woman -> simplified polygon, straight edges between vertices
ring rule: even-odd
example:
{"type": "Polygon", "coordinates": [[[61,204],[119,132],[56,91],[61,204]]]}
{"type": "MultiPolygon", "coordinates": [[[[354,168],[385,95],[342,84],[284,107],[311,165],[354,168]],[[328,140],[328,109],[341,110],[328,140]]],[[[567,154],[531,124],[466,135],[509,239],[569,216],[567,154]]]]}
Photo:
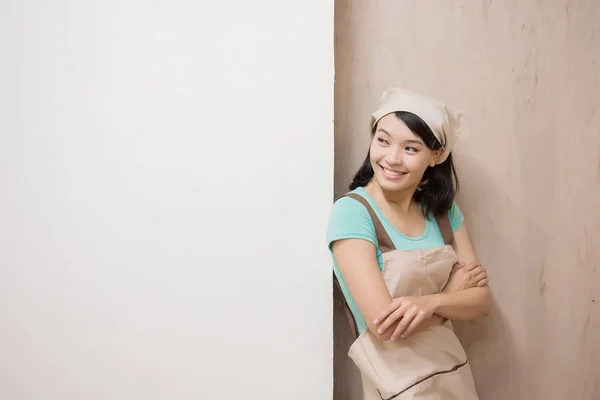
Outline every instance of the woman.
{"type": "Polygon", "coordinates": [[[372,140],[367,157],[350,184],[351,192],[337,200],[332,208],[327,235],[334,262],[334,273],[354,321],[358,337],[348,352],[362,373],[365,399],[414,399],[469,400],[478,398],[465,352],[454,334],[450,320],[471,320],[487,313],[491,302],[486,273],[479,263],[465,227],[462,214],[454,199],[458,184],[451,153],[460,129],[460,118],[443,104],[405,90],[394,88],[384,92],[380,108],[373,113],[371,120],[372,140]]]}

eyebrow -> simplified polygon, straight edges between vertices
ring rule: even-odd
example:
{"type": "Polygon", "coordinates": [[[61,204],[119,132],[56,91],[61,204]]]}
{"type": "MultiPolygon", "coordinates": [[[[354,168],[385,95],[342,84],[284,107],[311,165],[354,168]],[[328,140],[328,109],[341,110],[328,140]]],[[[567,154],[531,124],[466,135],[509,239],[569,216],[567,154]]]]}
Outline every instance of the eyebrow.
{"type": "MultiPolygon", "coordinates": [[[[405,143],[409,143],[416,144],[425,145],[425,144],[422,140],[414,139],[409,139],[404,141],[405,143]]],[[[391,136],[391,134],[383,128],[379,128],[377,129],[378,133],[379,131],[384,133],[389,136],[391,136]]]]}
{"type": "Polygon", "coordinates": [[[409,143],[416,144],[424,145],[424,142],[420,140],[410,139],[411,140],[406,140],[405,143],[409,143]]]}

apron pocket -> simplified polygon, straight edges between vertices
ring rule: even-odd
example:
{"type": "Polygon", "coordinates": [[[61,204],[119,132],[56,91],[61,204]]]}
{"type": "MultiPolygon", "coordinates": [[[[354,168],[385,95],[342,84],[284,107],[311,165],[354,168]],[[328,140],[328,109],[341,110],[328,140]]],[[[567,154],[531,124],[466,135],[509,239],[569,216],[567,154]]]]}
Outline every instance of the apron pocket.
{"type": "Polygon", "coordinates": [[[421,387],[426,387],[430,381],[446,382],[441,375],[458,373],[462,366],[468,366],[464,350],[452,330],[445,326],[437,326],[393,342],[382,342],[367,329],[352,345],[348,354],[362,372],[373,384],[379,391],[383,399],[390,399],[396,397],[401,393],[421,387]]]}

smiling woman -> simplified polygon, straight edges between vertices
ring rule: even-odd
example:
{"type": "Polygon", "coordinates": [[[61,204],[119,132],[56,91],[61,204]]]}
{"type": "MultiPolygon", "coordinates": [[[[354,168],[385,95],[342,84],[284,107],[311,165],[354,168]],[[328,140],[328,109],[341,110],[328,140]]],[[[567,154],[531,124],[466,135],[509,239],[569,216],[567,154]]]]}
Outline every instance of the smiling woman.
{"type": "Polygon", "coordinates": [[[336,201],[332,210],[328,230],[328,242],[333,255],[335,275],[348,307],[358,336],[349,353],[363,375],[364,399],[413,399],[416,393],[425,398],[475,400],[477,395],[466,355],[454,333],[450,319],[470,320],[487,313],[490,303],[487,275],[477,259],[464,224],[462,214],[454,199],[458,184],[451,154],[452,149],[460,130],[460,117],[440,103],[401,89],[392,89],[383,94],[381,107],[371,116],[372,140],[367,157],[350,184],[351,192],[336,201]]]}
{"type": "Polygon", "coordinates": [[[380,177],[379,182],[390,190],[398,191],[416,184],[418,189],[414,194],[416,202],[420,203],[434,214],[443,213],[451,206],[455,193],[458,189],[458,178],[455,171],[451,152],[447,154],[444,161],[433,168],[441,157],[443,148],[428,125],[418,116],[410,112],[404,111],[396,111],[381,118],[375,128],[373,140],[368,154],[350,186],[351,190],[367,185],[377,173],[380,177]],[[403,157],[397,157],[394,152],[402,153],[403,157]],[[404,165],[397,164],[400,159],[404,165]],[[402,167],[401,170],[395,170],[396,167],[402,167]],[[404,177],[408,179],[399,180],[404,177]]]}

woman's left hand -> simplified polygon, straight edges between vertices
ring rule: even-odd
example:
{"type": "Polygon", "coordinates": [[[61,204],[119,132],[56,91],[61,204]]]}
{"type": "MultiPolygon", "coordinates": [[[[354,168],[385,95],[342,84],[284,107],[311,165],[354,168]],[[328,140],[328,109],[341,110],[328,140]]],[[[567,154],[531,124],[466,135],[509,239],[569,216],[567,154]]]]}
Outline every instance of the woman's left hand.
{"type": "Polygon", "coordinates": [[[382,311],[375,320],[374,324],[379,326],[378,333],[382,334],[393,325],[396,321],[400,320],[390,340],[395,340],[400,337],[403,338],[411,334],[420,323],[429,318],[435,313],[438,303],[436,294],[432,295],[403,297],[394,299],[391,304],[382,311]]]}

